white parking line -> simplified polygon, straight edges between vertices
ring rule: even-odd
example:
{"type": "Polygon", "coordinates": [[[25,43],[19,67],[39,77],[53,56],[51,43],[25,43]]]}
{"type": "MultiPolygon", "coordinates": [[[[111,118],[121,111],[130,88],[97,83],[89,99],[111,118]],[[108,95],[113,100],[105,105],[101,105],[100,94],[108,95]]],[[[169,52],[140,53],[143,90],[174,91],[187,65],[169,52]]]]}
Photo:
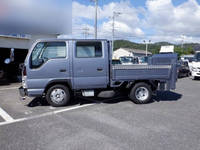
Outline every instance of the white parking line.
{"type": "Polygon", "coordinates": [[[0,107],[0,116],[7,122],[13,122],[14,120],[9,114],[0,107]]]}
{"type": "Polygon", "coordinates": [[[77,109],[90,106],[94,105],[96,104],[84,104],[86,105],[76,106],[72,107],[59,110],[57,110],[49,112],[34,116],[26,118],[15,119],[11,118],[14,120],[4,122],[0,122],[0,126],[6,125],[18,122],[20,122],[33,119],[39,118],[52,115],[64,112],[67,112],[68,111],[77,109]]]}
{"type": "Polygon", "coordinates": [[[0,91],[12,89],[18,89],[20,87],[11,87],[7,88],[0,88],[0,91]]]}

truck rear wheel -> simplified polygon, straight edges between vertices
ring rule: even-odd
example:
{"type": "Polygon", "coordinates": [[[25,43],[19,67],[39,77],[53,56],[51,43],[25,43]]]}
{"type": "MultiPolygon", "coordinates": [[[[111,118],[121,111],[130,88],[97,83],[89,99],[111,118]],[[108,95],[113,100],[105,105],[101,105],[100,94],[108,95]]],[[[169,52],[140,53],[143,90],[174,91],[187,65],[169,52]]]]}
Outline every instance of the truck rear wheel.
{"type": "Polygon", "coordinates": [[[130,92],[129,96],[132,101],[137,104],[145,104],[149,102],[151,100],[152,96],[152,92],[151,88],[148,84],[141,82],[142,83],[138,83],[134,86],[132,88],[130,92]]]}
{"type": "Polygon", "coordinates": [[[66,86],[58,84],[59,85],[55,85],[49,88],[46,95],[46,99],[47,101],[51,106],[58,107],[67,105],[68,101],[69,103],[70,98],[70,94],[69,90],[66,86]]]}

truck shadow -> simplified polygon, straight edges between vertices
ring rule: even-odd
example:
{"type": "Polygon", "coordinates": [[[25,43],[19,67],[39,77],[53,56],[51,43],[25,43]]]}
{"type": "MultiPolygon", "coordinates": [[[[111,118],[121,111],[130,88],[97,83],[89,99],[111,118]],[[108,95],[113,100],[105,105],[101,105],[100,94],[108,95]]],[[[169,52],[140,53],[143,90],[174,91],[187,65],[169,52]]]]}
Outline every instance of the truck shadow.
{"type": "MultiPolygon", "coordinates": [[[[112,104],[126,101],[130,101],[129,97],[125,95],[128,95],[123,93],[120,95],[118,95],[114,97],[110,98],[90,98],[78,97],[74,97],[67,106],[71,106],[79,104],[80,105],[95,103],[103,103],[112,104]]],[[[178,101],[182,96],[181,94],[170,91],[158,91],[157,94],[157,96],[153,96],[152,100],[149,104],[154,102],[167,101],[178,101]]],[[[45,106],[50,106],[44,98],[35,98],[26,106],[30,107],[45,106]]]]}
{"type": "Polygon", "coordinates": [[[153,96],[153,100],[158,102],[163,101],[178,101],[180,98],[181,100],[182,94],[177,93],[170,91],[158,91],[157,94],[157,96],[153,96]]]}
{"type": "MultiPolygon", "coordinates": [[[[158,94],[152,97],[152,101],[147,104],[154,103],[156,100],[156,102],[167,101],[178,101],[180,98],[181,100],[182,94],[177,93],[170,91],[159,91],[156,93],[158,94]]],[[[101,102],[105,103],[112,104],[114,103],[117,103],[125,101],[131,101],[129,97],[127,95],[126,97],[124,93],[122,96],[121,94],[121,96],[110,99],[106,99],[108,100],[105,99],[101,102]]]]}
{"type": "MultiPolygon", "coordinates": [[[[31,102],[27,104],[28,107],[32,107],[43,106],[50,106],[47,101],[43,98],[37,97],[38,98],[34,98],[31,102]]],[[[74,98],[72,98],[67,106],[71,106],[79,104],[81,105],[93,103],[92,101],[82,98],[76,97],[74,98]]]]}

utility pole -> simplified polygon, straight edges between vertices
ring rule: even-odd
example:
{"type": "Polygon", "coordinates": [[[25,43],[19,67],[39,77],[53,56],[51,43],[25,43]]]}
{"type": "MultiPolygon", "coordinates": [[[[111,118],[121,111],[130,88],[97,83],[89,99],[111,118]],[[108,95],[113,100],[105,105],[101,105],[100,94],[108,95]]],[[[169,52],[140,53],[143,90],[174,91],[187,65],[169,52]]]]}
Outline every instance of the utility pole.
{"type": "Polygon", "coordinates": [[[98,0],[94,0],[95,2],[95,28],[94,26],[95,30],[95,39],[97,39],[97,21],[98,17],[97,19],[98,15],[97,13],[98,9],[98,0]]]}
{"type": "Polygon", "coordinates": [[[150,40],[147,42],[146,40],[142,41],[146,44],[146,56],[148,56],[148,44],[150,44],[151,40],[150,40]]]}
{"type": "Polygon", "coordinates": [[[82,28],[83,32],[83,35],[86,40],[87,38],[87,37],[89,34],[89,28],[87,26],[84,28],[82,28]]]}
{"type": "Polygon", "coordinates": [[[94,26],[94,30],[95,34],[94,32],[94,38],[97,39],[97,30],[98,22],[97,24],[98,14],[98,0],[89,0],[95,3],[95,17],[94,26]]]}
{"type": "Polygon", "coordinates": [[[181,41],[181,48],[183,48],[184,47],[184,43],[185,37],[184,35],[181,35],[182,40],[181,41]]]}
{"type": "Polygon", "coordinates": [[[182,53],[184,53],[184,48],[183,50],[184,46],[184,43],[185,35],[181,35],[181,40],[182,38],[181,43],[182,53]]]}
{"type": "Polygon", "coordinates": [[[114,10],[112,18],[112,53],[114,50],[114,42],[115,38],[114,40],[115,35],[114,31],[115,33],[115,17],[119,16],[121,13],[119,12],[115,12],[114,10]]]}

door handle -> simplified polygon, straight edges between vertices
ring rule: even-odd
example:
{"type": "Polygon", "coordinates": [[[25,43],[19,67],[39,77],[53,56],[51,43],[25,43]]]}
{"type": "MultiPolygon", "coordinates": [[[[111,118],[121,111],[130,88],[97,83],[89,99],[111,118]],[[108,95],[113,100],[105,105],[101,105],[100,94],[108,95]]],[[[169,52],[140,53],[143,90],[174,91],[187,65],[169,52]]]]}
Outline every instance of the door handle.
{"type": "Polygon", "coordinates": [[[97,71],[103,71],[103,68],[97,68],[97,71]]]}
{"type": "Polygon", "coordinates": [[[62,72],[66,72],[66,69],[61,69],[58,71],[62,72]]]}

